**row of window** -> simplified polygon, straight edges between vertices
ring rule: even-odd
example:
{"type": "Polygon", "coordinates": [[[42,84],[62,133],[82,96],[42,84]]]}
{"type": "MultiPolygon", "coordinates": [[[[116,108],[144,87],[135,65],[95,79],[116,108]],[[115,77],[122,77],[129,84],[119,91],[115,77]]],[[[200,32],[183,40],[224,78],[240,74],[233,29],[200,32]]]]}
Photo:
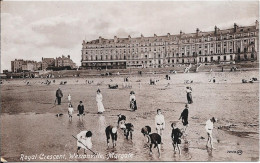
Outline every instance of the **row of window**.
{"type": "MultiPolygon", "coordinates": [[[[196,57],[197,55],[196,51],[195,53],[194,51],[191,56],[189,52],[185,53],[187,54],[183,53],[180,54],[178,53],[177,52],[175,56],[174,53],[166,53],[163,55],[157,54],[152,55],[154,56],[148,55],[150,56],[146,55],[142,56],[141,57],[137,55],[136,56],[134,55],[127,56],[123,55],[116,55],[112,56],[104,55],[106,56],[100,55],[99,58],[96,54],[96,56],[91,56],[87,59],[90,60],[115,60],[113,59],[119,60],[123,59],[125,60],[127,59],[140,58],[146,59],[151,58],[158,58],[175,57],[196,57]]],[[[210,53],[206,50],[204,51],[204,55],[210,55],[217,54],[221,54],[221,52],[219,48],[216,52],[212,51],[210,51],[210,53]]],[[[233,53],[233,49],[229,49],[229,51],[227,51],[224,47],[224,54],[229,53],[233,53]]],[[[237,50],[238,53],[240,53],[242,52],[239,47],[237,50]]],[[[244,50],[243,52],[248,52],[248,48],[244,48],[244,50]]],[[[202,55],[202,51],[200,51],[199,50],[198,55],[202,55]]],[[[254,50],[253,48],[252,51],[254,50]]]]}
{"type": "MultiPolygon", "coordinates": [[[[154,40],[152,44],[150,39],[148,42],[138,43],[136,39],[136,43],[126,44],[119,44],[113,45],[115,44],[92,45],[88,45],[84,48],[90,49],[105,48],[113,48],[132,47],[150,46],[157,46],[168,45],[172,45],[177,43],[177,40],[175,36],[175,41],[163,40],[164,39],[154,40]]],[[[195,39],[189,38],[191,39],[182,39],[181,42],[184,43],[192,43],[213,41],[218,41],[223,40],[234,39],[244,37],[252,37],[256,36],[256,33],[254,32],[250,32],[252,33],[247,33],[232,35],[226,34],[228,35],[223,35],[215,37],[211,37],[195,39]]]]}
{"type": "MultiPolygon", "coordinates": [[[[124,53],[139,52],[140,49],[140,52],[163,51],[167,50],[165,51],[175,51],[179,50],[179,48],[178,47],[172,48],[174,47],[169,48],[171,47],[166,48],[164,47],[155,47],[153,48],[149,47],[151,48],[147,48],[125,49],[120,49],[102,50],[89,50],[85,53],[87,54],[91,54],[96,53],[102,54],[104,51],[106,54],[110,52],[111,53],[124,53]]],[[[217,47],[221,47],[222,42],[218,43],[214,43],[204,44],[192,45],[182,46],[180,49],[183,50],[186,48],[188,51],[190,48],[195,49],[196,45],[200,50],[204,45],[205,48],[217,46],[217,47]]],[[[236,44],[240,45],[241,42],[239,41],[234,42],[230,41],[228,42],[223,42],[223,46],[225,47],[229,45],[230,46],[234,46],[232,45],[236,44]]],[[[245,40],[241,40],[244,45],[245,44],[254,44],[255,40],[256,39],[250,39],[252,40],[246,39],[245,40]]]]}
{"type": "MultiPolygon", "coordinates": [[[[127,63],[131,65],[138,64],[150,64],[150,66],[156,64],[160,64],[165,63],[163,64],[173,63],[190,63],[191,61],[196,62],[196,59],[191,59],[193,60],[187,59],[186,62],[185,61],[185,59],[175,59],[177,60],[171,59],[173,60],[167,59],[169,60],[165,60],[164,62],[160,60],[156,61],[158,62],[146,61],[132,61],[127,63]]],[[[199,62],[209,62],[208,58],[206,56],[205,58],[199,57],[199,62]]],[[[229,58],[229,60],[233,60],[233,55],[230,55],[229,58]]],[[[218,56],[217,59],[217,61],[220,61],[221,60],[221,56],[218,56]]],[[[227,60],[227,56],[223,56],[223,60],[225,61],[227,60]]],[[[210,57],[210,61],[213,62],[214,60],[214,58],[212,57],[210,57]]]]}
{"type": "MultiPolygon", "coordinates": [[[[157,58],[158,55],[158,58],[165,57],[180,57],[193,56],[195,57],[198,53],[198,55],[202,55],[202,52],[205,56],[206,55],[212,54],[211,55],[215,54],[219,54],[224,53],[224,54],[229,53],[234,53],[233,49],[231,48],[229,49],[224,47],[222,52],[220,48],[216,48],[214,51],[214,49],[206,50],[200,50],[196,52],[192,51],[193,52],[188,51],[179,54],[182,54],[180,55],[178,54],[180,53],[173,53],[175,52],[169,53],[157,53],[151,54],[151,53],[147,55],[148,54],[141,54],[141,55],[137,53],[130,55],[121,54],[117,55],[100,55],[99,54],[100,58],[98,58],[98,55],[94,55],[86,56],[88,59],[89,60],[96,60],[101,59],[99,60],[118,59],[137,58],[146,58],[147,60],[148,56],[150,58],[157,58]]],[[[239,53],[244,52],[250,52],[254,51],[254,47],[253,47],[250,49],[249,50],[246,46],[243,50],[243,51],[238,47],[235,52],[239,53]]]]}

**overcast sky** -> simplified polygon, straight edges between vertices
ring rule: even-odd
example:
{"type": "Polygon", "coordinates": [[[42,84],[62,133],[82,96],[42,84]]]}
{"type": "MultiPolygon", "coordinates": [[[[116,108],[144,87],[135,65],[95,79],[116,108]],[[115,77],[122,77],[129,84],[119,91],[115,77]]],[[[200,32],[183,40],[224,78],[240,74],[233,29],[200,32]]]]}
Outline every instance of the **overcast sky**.
{"type": "Polygon", "coordinates": [[[200,2],[192,1],[186,1],[182,2],[172,1],[161,2],[157,1],[147,2],[148,1],[130,2],[113,2],[109,1],[103,2],[99,1],[57,2],[50,1],[42,2],[2,2],[1,7],[1,70],[7,69],[11,70],[11,60],[18,59],[34,60],[40,61],[42,57],[56,57],[69,54],[78,67],[80,65],[82,42],[85,37],[87,41],[96,39],[100,36],[112,39],[115,35],[119,37],[126,37],[130,34],[133,37],[139,37],[141,33],[145,36],[153,36],[154,33],[158,35],[166,35],[167,33],[178,34],[180,30],[186,33],[194,33],[198,27],[201,31],[213,31],[216,24],[220,29],[227,28],[232,28],[235,21],[239,25],[253,25],[258,18],[259,6],[258,1],[217,1],[213,2],[205,1],[200,2]]]}

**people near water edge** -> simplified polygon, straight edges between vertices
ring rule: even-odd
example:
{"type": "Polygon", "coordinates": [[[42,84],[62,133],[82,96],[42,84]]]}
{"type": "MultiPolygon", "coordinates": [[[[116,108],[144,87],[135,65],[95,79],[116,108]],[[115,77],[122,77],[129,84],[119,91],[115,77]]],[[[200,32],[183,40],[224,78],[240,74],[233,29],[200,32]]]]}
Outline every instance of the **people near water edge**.
{"type": "Polygon", "coordinates": [[[78,112],[79,120],[83,120],[84,112],[84,106],[82,101],[80,101],[78,107],[78,112]]]}
{"type": "Polygon", "coordinates": [[[102,102],[103,98],[102,94],[101,93],[100,89],[98,89],[97,92],[96,96],[96,100],[98,108],[98,114],[102,114],[105,110],[102,102]]]}
{"type": "Polygon", "coordinates": [[[63,94],[60,88],[60,86],[56,92],[56,98],[59,106],[60,104],[61,106],[61,99],[63,96],[63,94]]]}

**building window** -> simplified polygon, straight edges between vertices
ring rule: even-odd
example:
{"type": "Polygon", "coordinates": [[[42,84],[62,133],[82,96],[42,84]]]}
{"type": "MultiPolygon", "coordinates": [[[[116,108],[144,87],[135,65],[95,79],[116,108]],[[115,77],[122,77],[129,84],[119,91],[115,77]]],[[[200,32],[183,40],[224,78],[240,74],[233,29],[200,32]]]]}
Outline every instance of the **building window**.
{"type": "Polygon", "coordinates": [[[232,53],[232,49],[230,49],[230,53],[232,53]]]}
{"type": "Polygon", "coordinates": [[[226,56],[224,56],[224,61],[226,61],[226,56]]]}

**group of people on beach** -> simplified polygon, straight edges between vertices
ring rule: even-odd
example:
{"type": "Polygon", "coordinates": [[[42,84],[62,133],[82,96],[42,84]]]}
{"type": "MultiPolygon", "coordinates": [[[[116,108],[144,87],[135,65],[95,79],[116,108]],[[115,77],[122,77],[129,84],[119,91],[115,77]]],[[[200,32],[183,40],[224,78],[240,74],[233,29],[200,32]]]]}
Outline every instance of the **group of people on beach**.
{"type": "MultiPolygon", "coordinates": [[[[182,112],[179,118],[183,124],[183,128],[178,128],[176,123],[171,123],[172,131],[171,136],[173,148],[174,148],[174,153],[178,150],[181,156],[181,140],[183,136],[187,136],[186,131],[189,124],[188,122],[189,110],[189,105],[193,104],[192,95],[192,87],[186,87],[187,99],[187,104],[185,104],[185,108],[182,112]]],[[[162,113],[161,109],[157,109],[157,113],[155,117],[155,128],[158,133],[151,133],[151,127],[147,126],[143,127],[141,132],[147,137],[148,143],[150,143],[150,151],[152,154],[152,147],[153,145],[158,148],[159,155],[160,157],[160,147],[162,143],[162,135],[166,125],[164,117],[162,113]]],[[[106,129],[107,143],[109,147],[109,140],[111,136],[113,147],[116,145],[117,137],[117,129],[120,128],[124,130],[124,134],[128,140],[128,135],[132,140],[133,125],[130,123],[126,123],[126,116],[119,114],[118,119],[118,126],[113,126],[109,125],[106,129]]],[[[90,131],[81,131],[77,136],[77,154],[80,148],[83,148],[85,154],[85,150],[91,150],[92,146],[91,138],[93,133],[90,131]]],[[[208,137],[207,143],[206,147],[210,143],[212,149],[216,149],[213,146],[213,139],[212,135],[213,125],[217,120],[213,117],[207,121],[205,127],[208,137]]],[[[98,114],[102,114],[105,110],[102,101],[103,97],[99,88],[96,95],[96,99],[98,110],[98,114]]],[[[131,90],[130,95],[130,111],[137,111],[137,105],[136,101],[135,92],[131,90]]],[[[83,116],[85,115],[84,111],[84,106],[82,101],[80,101],[77,109],[79,118],[79,120],[83,120],[83,116]]],[[[68,110],[69,119],[71,122],[74,110],[71,101],[71,96],[69,93],[68,98],[69,105],[68,110]]],[[[58,105],[61,105],[61,98],[64,96],[60,88],[56,92],[56,97],[58,105]]]]}

